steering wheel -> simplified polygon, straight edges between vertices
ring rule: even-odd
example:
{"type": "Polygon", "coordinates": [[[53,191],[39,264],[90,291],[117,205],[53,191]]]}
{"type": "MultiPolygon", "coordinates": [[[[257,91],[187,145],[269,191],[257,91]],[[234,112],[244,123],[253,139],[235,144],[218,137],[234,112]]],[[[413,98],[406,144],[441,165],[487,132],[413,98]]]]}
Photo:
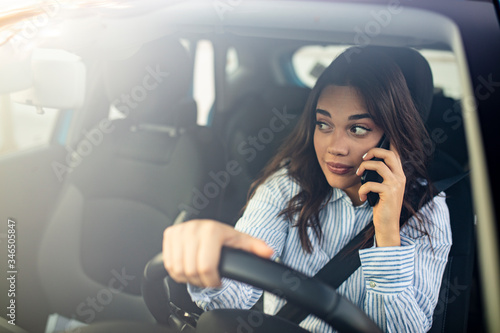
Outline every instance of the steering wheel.
{"type": "MultiPolygon", "coordinates": [[[[223,247],[219,265],[220,276],[240,281],[273,293],[279,296],[322,319],[335,329],[341,332],[366,333],[382,333],[380,329],[364,312],[344,297],[337,293],[335,289],[315,278],[311,278],[284,265],[265,259],[244,251],[223,247]]],[[[150,311],[159,323],[168,325],[172,309],[170,305],[168,292],[165,288],[164,279],[168,276],[163,264],[162,254],[159,254],[148,262],[145,268],[142,284],[143,297],[150,311]]]]}

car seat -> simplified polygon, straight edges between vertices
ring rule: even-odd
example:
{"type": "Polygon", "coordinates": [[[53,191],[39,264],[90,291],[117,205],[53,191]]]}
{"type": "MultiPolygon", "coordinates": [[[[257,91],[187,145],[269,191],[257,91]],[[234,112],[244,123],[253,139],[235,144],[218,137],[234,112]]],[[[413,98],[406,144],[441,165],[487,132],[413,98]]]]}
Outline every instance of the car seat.
{"type": "Polygon", "coordinates": [[[240,166],[242,171],[229,185],[226,190],[223,204],[226,208],[223,213],[222,220],[234,225],[238,218],[241,210],[247,199],[248,190],[251,184],[257,177],[268,161],[272,158],[287,135],[292,131],[300,117],[311,89],[307,88],[291,86],[272,86],[259,93],[252,93],[239,99],[232,108],[234,111],[225,123],[224,136],[223,140],[226,144],[226,151],[228,160],[235,160],[240,166]]]}
{"type": "Polygon", "coordinates": [[[447,153],[462,166],[466,166],[468,159],[466,144],[460,101],[456,100],[445,95],[441,88],[436,88],[434,92],[432,107],[429,117],[426,124],[429,132],[434,138],[436,148],[447,153]]]}
{"type": "Polygon", "coordinates": [[[198,203],[196,195],[209,181],[208,171],[224,170],[221,146],[211,132],[196,125],[196,103],[189,97],[192,80],[192,63],[186,50],[176,38],[168,37],[145,44],[133,55],[127,59],[111,60],[104,66],[104,76],[110,103],[115,105],[127,117],[110,121],[104,119],[84,135],[74,151],[89,152],[69,173],[41,243],[38,264],[41,282],[52,311],[88,323],[100,320],[117,320],[154,321],[146,307],[140,294],[140,282],[145,264],[155,254],[161,251],[163,229],[177,221],[181,222],[188,217],[215,217],[221,196],[210,197],[209,202],[198,203]]]}

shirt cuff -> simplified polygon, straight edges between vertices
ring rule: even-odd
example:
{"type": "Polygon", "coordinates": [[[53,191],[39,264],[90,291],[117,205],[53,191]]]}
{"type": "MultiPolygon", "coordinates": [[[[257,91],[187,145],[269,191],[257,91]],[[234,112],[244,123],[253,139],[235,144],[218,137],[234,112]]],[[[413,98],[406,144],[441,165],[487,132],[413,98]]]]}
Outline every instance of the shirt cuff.
{"type": "Polygon", "coordinates": [[[204,288],[193,285],[188,283],[187,286],[188,293],[189,293],[193,302],[210,302],[213,297],[216,296],[224,291],[224,281],[222,281],[223,286],[216,288],[204,288]]]}
{"type": "Polygon", "coordinates": [[[359,250],[359,254],[367,291],[370,291],[383,294],[395,294],[401,292],[413,284],[414,267],[415,245],[412,241],[405,240],[402,246],[392,247],[375,247],[359,250]]]}

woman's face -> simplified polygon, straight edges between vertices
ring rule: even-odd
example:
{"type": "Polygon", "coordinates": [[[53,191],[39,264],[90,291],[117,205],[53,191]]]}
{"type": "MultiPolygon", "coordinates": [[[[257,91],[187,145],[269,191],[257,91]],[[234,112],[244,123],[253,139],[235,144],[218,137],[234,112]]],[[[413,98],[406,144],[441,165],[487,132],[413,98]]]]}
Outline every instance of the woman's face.
{"type": "Polygon", "coordinates": [[[360,177],[355,174],[362,161],[362,156],[370,149],[376,146],[383,134],[382,129],[376,126],[366,108],[363,100],[354,87],[345,86],[330,86],[326,87],[322,92],[318,100],[316,111],[316,123],[314,135],[314,145],[319,164],[330,186],[344,190],[355,204],[360,204],[358,192],[360,185],[360,177]]]}

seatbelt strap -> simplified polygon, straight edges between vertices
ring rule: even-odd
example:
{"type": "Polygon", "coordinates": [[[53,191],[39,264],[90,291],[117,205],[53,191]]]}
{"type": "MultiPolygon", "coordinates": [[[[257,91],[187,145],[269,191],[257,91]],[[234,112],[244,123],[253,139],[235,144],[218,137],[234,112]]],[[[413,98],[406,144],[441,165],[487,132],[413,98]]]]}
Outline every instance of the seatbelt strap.
{"type": "MultiPolygon", "coordinates": [[[[359,268],[361,264],[358,251],[355,250],[360,249],[364,242],[366,234],[372,226],[374,222],[371,222],[327,263],[322,269],[318,271],[315,277],[321,280],[336,289],[359,268]]],[[[286,303],[276,315],[288,320],[296,324],[301,322],[310,314],[294,304],[286,303]]],[[[438,181],[433,184],[438,193],[445,191],[466,177],[470,173],[468,171],[461,174],[438,181]]]]}
{"type": "Polygon", "coordinates": [[[467,176],[469,175],[470,171],[467,171],[452,177],[447,178],[437,181],[433,183],[438,193],[444,191],[445,191],[451,187],[459,182],[467,176]]]}
{"type": "MultiPolygon", "coordinates": [[[[357,249],[361,248],[362,244],[365,240],[365,236],[374,223],[370,222],[360,233],[345,246],[321,269],[317,273],[314,277],[321,280],[336,289],[360,266],[360,258],[357,249]]],[[[286,303],[276,315],[298,324],[310,314],[292,303],[286,303]]]]}

